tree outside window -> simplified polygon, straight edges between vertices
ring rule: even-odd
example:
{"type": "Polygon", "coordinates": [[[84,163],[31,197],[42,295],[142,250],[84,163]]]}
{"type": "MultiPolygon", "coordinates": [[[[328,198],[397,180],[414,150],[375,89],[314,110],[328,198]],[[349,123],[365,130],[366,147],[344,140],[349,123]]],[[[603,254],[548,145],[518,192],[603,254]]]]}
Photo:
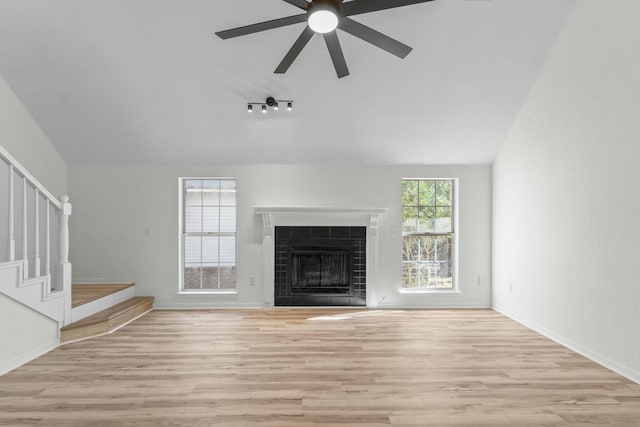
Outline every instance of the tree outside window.
{"type": "Polygon", "coordinates": [[[403,235],[402,255],[403,265],[402,285],[404,289],[453,289],[454,219],[454,179],[404,179],[402,185],[403,235]]]}

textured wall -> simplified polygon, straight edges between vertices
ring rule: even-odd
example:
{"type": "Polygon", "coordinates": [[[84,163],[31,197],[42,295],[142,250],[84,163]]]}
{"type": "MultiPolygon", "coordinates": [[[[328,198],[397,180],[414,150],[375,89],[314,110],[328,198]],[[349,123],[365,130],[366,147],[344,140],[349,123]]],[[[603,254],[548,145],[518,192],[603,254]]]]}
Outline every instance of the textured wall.
{"type": "Polygon", "coordinates": [[[640,155],[640,28],[637,24],[640,2],[632,0],[580,0],[576,5],[494,165],[493,304],[499,310],[628,376],[640,381],[640,271],[638,260],[640,256],[640,170],[636,164],[640,155]]]}
{"type": "Polygon", "coordinates": [[[0,75],[0,145],[4,148],[55,196],[58,197],[67,192],[67,165],[63,159],[36,122],[15,95],[4,79],[0,75]]]}

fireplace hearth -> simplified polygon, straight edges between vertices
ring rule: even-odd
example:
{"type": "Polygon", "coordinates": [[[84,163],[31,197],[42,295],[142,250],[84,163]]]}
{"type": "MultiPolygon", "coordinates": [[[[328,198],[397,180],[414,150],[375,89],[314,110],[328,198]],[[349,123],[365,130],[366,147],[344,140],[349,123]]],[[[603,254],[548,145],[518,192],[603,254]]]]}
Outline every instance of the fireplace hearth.
{"type": "Polygon", "coordinates": [[[366,306],[366,227],[317,227],[313,226],[297,227],[282,226],[275,228],[275,306],[366,306]]]}

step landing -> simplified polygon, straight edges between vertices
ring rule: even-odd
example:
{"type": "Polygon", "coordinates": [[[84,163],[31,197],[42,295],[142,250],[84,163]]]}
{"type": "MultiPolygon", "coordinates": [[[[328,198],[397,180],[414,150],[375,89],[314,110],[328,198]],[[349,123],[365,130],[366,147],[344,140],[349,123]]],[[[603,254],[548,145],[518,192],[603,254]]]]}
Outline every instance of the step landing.
{"type": "Polygon", "coordinates": [[[134,297],[125,301],[61,328],[61,336],[60,340],[61,344],[65,344],[110,333],[151,311],[153,307],[153,297],[134,297]]]}

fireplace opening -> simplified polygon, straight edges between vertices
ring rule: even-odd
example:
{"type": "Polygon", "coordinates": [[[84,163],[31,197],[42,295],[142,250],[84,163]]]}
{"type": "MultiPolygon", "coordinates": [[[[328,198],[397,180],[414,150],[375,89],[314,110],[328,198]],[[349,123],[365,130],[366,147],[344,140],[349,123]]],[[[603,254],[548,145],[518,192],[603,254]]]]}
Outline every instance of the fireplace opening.
{"type": "Polygon", "coordinates": [[[292,251],[291,274],[291,291],[295,294],[306,293],[321,294],[351,294],[350,262],[351,254],[349,251],[334,250],[306,250],[304,251],[292,251]]]}
{"type": "Polygon", "coordinates": [[[275,306],[366,306],[366,227],[297,227],[277,226],[275,232],[275,306]]]}

